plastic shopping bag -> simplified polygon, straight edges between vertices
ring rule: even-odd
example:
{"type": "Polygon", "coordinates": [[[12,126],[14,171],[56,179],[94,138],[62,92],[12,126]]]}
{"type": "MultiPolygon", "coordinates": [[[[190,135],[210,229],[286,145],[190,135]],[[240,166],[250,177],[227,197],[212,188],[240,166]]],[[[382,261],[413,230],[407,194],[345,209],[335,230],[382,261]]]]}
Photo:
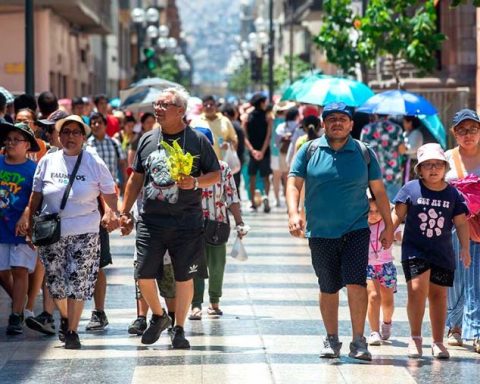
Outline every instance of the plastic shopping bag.
{"type": "Polygon", "coordinates": [[[225,152],[223,156],[223,161],[225,161],[229,166],[233,174],[240,172],[241,168],[241,163],[239,158],[236,152],[232,147],[230,144],[228,148],[225,152]]]}
{"type": "Polygon", "coordinates": [[[231,251],[231,257],[239,261],[246,261],[248,258],[246,251],[241,239],[237,237],[231,251]]]}

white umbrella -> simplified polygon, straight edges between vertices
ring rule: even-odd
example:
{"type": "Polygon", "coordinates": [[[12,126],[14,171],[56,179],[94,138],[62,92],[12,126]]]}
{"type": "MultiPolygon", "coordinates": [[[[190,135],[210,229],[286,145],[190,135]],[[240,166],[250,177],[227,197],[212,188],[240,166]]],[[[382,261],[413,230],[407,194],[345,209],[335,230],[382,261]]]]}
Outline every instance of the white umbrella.
{"type": "MultiPolygon", "coordinates": [[[[146,92],[150,89],[157,90],[161,90],[172,87],[179,88],[183,88],[180,84],[164,79],[156,77],[157,78],[148,78],[140,80],[138,82],[131,84],[129,88],[120,91],[121,108],[126,109],[126,108],[130,109],[132,108],[125,104],[130,97],[137,95],[146,95],[145,91],[146,92]]],[[[127,104],[131,104],[130,100],[127,104]]],[[[139,98],[135,98],[136,101],[139,98]]]]}
{"type": "Polygon", "coordinates": [[[153,108],[152,103],[156,101],[162,90],[154,88],[146,88],[130,95],[122,102],[121,107],[123,109],[127,109],[133,113],[146,112],[153,112],[153,108]]]}

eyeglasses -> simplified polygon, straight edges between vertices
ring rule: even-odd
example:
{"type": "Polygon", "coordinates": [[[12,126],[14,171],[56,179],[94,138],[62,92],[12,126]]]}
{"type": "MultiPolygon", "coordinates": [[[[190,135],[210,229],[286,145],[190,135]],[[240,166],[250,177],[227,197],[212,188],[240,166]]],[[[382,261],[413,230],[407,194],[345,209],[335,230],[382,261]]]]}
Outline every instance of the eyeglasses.
{"type": "Polygon", "coordinates": [[[215,103],[205,103],[204,102],[203,107],[208,108],[212,108],[216,106],[215,103]]]}
{"type": "Polygon", "coordinates": [[[95,121],[91,121],[90,124],[91,126],[100,125],[104,125],[104,122],[101,120],[93,120],[95,121]]]}
{"type": "Polygon", "coordinates": [[[21,142],[26,142],[29,140],[21,139],[11,138],[8,138],[4,139],[4,144],[8,144],[10,143],[14,145],[18,145],[21,142]]]}
{"type": "Polygon", "coordinates": [[[421,163],[421,167],[427,170],[437,169],[441,169],[445,167],[445,162],[441,161],[442,162],[429,162],[421,163]]]}
{"type": "Polygon", "coordinates": [[[79,130],[72,130],[74,131],[66,130],[62,130],[60,133],[61,135],[68,136],[72,135],[74,137],[79,137],[83,135],[83,132],[79,130]]]}
{"type": "Polygon", "coordinates": [[[178,106],[177,104],[173,103],[157,102],[153,102],[152,105],[154,109],[156,109],[167,110],[169,106],[178,106]]]}
{"type": "Polygon", "coordinates": [[[479,128],[477,127],[472,127],[470,128],[460,128],[454,131],[454,132],[460,136],[466,136],[467,134],[471,134],[473,135],[478,133],[479,132],[479,128]]]}

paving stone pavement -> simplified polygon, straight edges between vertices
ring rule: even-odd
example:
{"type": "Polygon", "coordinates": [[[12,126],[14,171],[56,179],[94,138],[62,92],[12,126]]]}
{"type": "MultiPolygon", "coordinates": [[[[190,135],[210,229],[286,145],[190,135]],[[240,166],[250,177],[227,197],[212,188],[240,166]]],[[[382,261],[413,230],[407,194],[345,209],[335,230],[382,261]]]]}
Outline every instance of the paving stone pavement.
{"type": "MultiPolygon", "coordinates": [[[[111,323],[106,331],[98,333],[85,333],[85,326],[89,319],[91,304],[87,304],[80,326],[81,351],[66,351],[56,337],[42,336],[26,328],[23,335],[13,337],[5,335],[10,303],[4,292],[0,291],[0,383],[33,383],[37,384],[66,383],[226,383],[329,383],[365,383],[369,382],[402,383],[476,383],[480,374],[480,355],[473,353],[471,345],[464,348],[449,348],[452,358],[448,361],[436,361],[431,358],[429,325],[425,320],[424,359],[410,360],[405,356],[408,339],[408,324],[406,312],[406,286],[399,262],[399,246],[395,247],[396,261],[399,271],[399,289],[395,297],[396,305],[392,340],[379,347],[370,347],[374,361],[368,364],[356,362],[347,357],[350,332],[349,316],[345,292],[341,292],[339,319],[343,347],[341,359],[329,360],[318,359],[324,331],[318,308],[318,287],[310,262],[308,246],[306,240],[293,238],[288,234],[285,208],[277,208],[267,215],[262,213],[245,214],[244,221],[253,227],[244,242],[249,256],[248,261],[240,262],[228,257],[223,296],[220,304],[225,315],[220,319],[209,319],[205,312],[202,321],[187,321],[186,334],[193,347],[188,351],[172,350],[166,333],[152,346],[141,345],[139,337],[127,335],[127,326],[136,316],[132,273],[133,235],[123,238],[116,232],[110,236],[115,263],[106,269],[108,277],[107,307],[106,312],[111,323]]],[[[36,313],[41,313],[39,296],[36,313]]]]}

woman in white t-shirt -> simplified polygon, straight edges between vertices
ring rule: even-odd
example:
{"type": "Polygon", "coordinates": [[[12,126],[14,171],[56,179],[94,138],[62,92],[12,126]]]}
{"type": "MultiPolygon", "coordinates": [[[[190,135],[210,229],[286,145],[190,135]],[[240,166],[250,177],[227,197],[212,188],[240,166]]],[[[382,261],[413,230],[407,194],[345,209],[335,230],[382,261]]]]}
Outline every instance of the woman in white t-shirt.
{"type": "Polygon", "coordinates": [[[33,189],[29,204],[23,218],[24,229],[27,231],[33,215],[41,205],[41,214],[59,213],[63,195],[78,158],[82,154],[80,164],[64,209],[60,214],[61,220],[61,236],[59,241],[51,245],[39,247],[39,254],[45,266],[47,286],[61,314],[61,323],[59,333],[60,340],[65,342],[65,349],[80,349],[81,345],[77,332],[79,322],[85,300],[89,300],[93,294],[99,268],[99,227],[101,218],[98,208],[98,198],[100,194],[109,208],[102,219],[102,224],[111,231],[118,226],[117,213],[117,197],[115,191],[115,184],[111,174],[105,164],[96,154],[82,149],[90,129],[77,115],[71,115],[57,122],[56,126],[63,149],[46,155],[39,161],[34,178],[33,189]]]}

